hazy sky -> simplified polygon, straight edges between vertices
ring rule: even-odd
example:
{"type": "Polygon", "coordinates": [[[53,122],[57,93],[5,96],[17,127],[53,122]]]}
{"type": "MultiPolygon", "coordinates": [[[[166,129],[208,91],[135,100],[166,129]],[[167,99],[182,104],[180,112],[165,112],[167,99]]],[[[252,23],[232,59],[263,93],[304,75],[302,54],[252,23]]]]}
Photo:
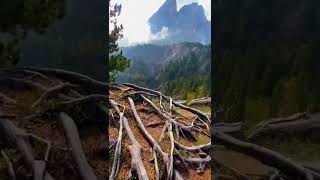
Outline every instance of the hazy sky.
{"type": "MultiPolygon", "coordinates": [[[[124,38],[119,41],[119,46],[125,46],[134,44],[139,43],[147,43],[149,40],[164,37],[166,33],[162,31],[161,34],[156,35],[152,35],[149,30],[149,26],[147,22],[150,17],[156,12],[165,1],[166,0],[111,0],[111,4],[119,3],[122,4],[122,10],[120,15],[117,20],[124,26],[124,38]]],[[[205,11],[205,14],[208,20],[211,20],[211,0],[177,0],[177,6],[178,10],[184,5],[189,4],[193,2],[197,2],[202,5],[205,11]]]]}

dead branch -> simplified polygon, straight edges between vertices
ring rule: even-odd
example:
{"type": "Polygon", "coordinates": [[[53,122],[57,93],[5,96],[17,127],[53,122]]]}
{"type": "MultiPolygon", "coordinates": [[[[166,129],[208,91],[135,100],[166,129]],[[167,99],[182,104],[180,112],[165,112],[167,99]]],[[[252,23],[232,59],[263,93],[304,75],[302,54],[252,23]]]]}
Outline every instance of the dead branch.
{"type": "Polygon", "coordinates": [[[157,157],[156,152],[153,148],[153,158],[155,166],[155,168],[156,180],[160,180],[160,174],[159,170],[157,157]]]}
{"type": "Polygon", "coordinates": [[[145,126],[148,127],[155,127],[160,125],[164,123],[160,121],[154,121],[149,123],[145,126]]]}
{"type": "Polygon", "coordinates": [[[174,145],[174,139],[172,129],[172,124],[169,124],[168,129],[168,130],[170,141],[171,146],[170,151],[169,157],[170,159],[169,169],[167,177],[168,179],[172,179],[171,178],[173,175],[173,158],[175,146],[174,145]]]}
{"type": "MultiPolygon", "coordinates": [[[[167,114],[162,112],[161,111],[154,103],[144,96],[142,94],[141,96],[143,99],[144,100],[151,105],[158,115],[171,123],[173,123],[177,125],[184,133],[184,134],[187,133],[190,138],[194,141],[198,140],[196,138],[196,137],[188,127],[182,124],[177,122],[173,119],[167,114]]],[[[165,127],[164,128],[165,130],[165,127]]]]}
{"type": "Polygon", "coordinates": [[[125,128],[130,141],[132,145],[127,148],[129,149],[131,156],[131,161],[132,171],[136,171],[138,176],[139,180],[146,180],[150,179],[148,178],[146,170],[142,160],[141,153],[141,147],[137,140],[135,138],[128,123],[128,121],[124,116],[123,118],[123,122],[124,128],[125,128]]]}
{"type": "Polygon", "coordinates": [[[82,149],[81,142],[78,132],[77,128],[74,122],[66,113],[62,112],[59,115],[63,125],[69,145],[71,146],[72,154],[74,160],[77,165],[77,168],[83,180],[96,180],[97,178],[93,171],[91,167],[88,163],[84,153],[82,149]]]}
{"type": "Polygon", "coordinates": [[[119,168],[120,164],[121,148],[122,137],[123,131],[123,121],[124,115],[122,111],[121,113],[117,105],[113,100],[109,99],[110,104],[111,104],[116,111],[117,111],[120,117],[119,120],[119,124],[120,124],[118,137],[115,149],[114,161],[112,167],[111,173],[109,177],[110,180],[114,180],[118,173],[119,168]]]}

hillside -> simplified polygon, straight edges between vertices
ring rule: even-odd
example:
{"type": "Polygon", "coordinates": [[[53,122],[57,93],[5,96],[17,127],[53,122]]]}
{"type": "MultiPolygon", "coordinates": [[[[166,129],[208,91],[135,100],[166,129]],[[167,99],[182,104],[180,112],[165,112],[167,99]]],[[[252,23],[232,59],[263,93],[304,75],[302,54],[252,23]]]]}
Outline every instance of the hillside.
{"type": "Polygon", "coordinates": [[[162,85],[167,84],[160,90],[171,96],[179,96],[186,99],[189,95],[190,99],[191,99],[210,95],[211,79],[210,72],[211,74],[211,46],[207,45],[202,45],[198,43],[177,43],[179,44],[167,45],[153,45],[149,44],[123,48],[123,54],[131,60],[129,69],[124,72],[119,74],[118,81],[121,82],[128,82],[151,88],[156,88],[162,85]],[[189,89],[184,87],[189,87],[189,89]]]}

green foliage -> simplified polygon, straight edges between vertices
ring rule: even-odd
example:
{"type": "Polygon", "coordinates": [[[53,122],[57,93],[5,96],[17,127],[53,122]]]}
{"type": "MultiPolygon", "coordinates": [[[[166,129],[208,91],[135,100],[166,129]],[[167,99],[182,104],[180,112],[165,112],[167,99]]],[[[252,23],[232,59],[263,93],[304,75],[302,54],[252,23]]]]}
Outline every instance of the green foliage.
{"type": "Polygon", "coordinates": [[[158,85],[167,83],[167,88],[165,89],[165,93],[171,96],[178,96],[185,99],[189,100],[200,97],[209,96],[211,95],[211,50],[209,45],[200,49],[200,53],[196,55],[192,52],[190,52],[181,59],[173,60],[168,62],[161,70],[157,77],[157,81],[158,85]]]}
{"type": "Polygon", "coordinates": [[[130,60],[123,56],[122,51],[120,51],[117,42],[118,40],[123,37],[122,30],[123,32],[123,27],[122,25],[118,25],[117,22],[116,16],[120,15],[121,9],[121,5],[119,5],[115,4],[114,6],[110,5],[110,0],[109,1],[109,5],[110,11],[109,13],[110,23],[113,24],[113,28],[111,32],[109,34],[109,39],[108,37],[109,43],[109,60],[108,65],[109,77],[109,81],[115,81],[117,73],[120,72],[124,71],[125,69],[129,67],[130,60]]]}

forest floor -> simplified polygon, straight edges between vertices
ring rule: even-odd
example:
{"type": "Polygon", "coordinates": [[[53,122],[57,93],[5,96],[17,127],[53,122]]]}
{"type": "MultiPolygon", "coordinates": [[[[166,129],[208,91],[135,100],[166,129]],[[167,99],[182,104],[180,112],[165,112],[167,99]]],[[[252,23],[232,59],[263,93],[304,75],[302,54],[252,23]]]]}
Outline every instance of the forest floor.
{"type": "MultiPolygon", "coordinates": [[[[183,179],[202,179],[204,180],[211,179],[211,172],[209,151],[211,144],[211,140],[210,131],[203,126],[204,121],[199,121],[200,116],[180,107],[174,107],[170,110],[170,102],[163,100],[158,96],[150,96],[150,100],[160,112],[166,114],[167,117],[174,121],[169,124],[170,128],[168,126],[169,119],[167,119],[153,109],[152,105],[139,97],[140,93],[135,88],[122,85],[120,90],[116,88],[110,91],[110,98],[118,104],[121,109],[125,109],[124,113],[134,137],[140,146],[142,163],[149,179],[166,179],[165,175],[167,174],[166,166],[160,154],[153,151],[155,144],[152,144],[140,129],[138,122],[133,114],[133,106],[141,120],[142,124],[147,132],[164,153],[169,155],[169,159],[173,158],[173,171],[177,171],[181,175],[183,179]],[[179,127],[174,126],[175,122],[179,123],[183,127],[188,127],[186,132],[179,127]],[[133,98],[134,106],[130,105],[128,98],[133,98]],[[180,144],[185,148],[180,148],[176,143],[180,144]],[[202,152],[201,146],[205,146],[202,152]],[[158,158],[155,163],[154,158],[158,158]],[[170,138],[170,132],[173,135],[170,138]],[[157,170],[156,166],[160,167],[157,170]],[[189,135],[185,133],[192,133],[189,135]]],[[[120,163],[118,174],[118,179],[126,179],[132,175],[133,167],[132,160],[129,148],[132,144],[126,130],[122,130],[124,131],[121,144],[120,163]]],[[[109,123],[109,136],[110,142],[116,142],[119,137],[119,116],[115,117],[115,110],[110,117],[114,117],[114,121],[109,123]]],[[[111,174],[111,168],[115,162],[115,147],[112,147],[109,159],[114,160],[109,162],[110,172],[111,174]]],[[[174,173],[174,179],[179,179],[174,173]]]]}
{"type": "Polygon", "coordinates": [[[0,158],[0,175],[1,179],[13,179],[13,175],[18,179],[34,179],[37,173],[40,179],[62,179],[75,180],[85,176],[87,172],[79,167],[84,165],[89,165],[88,172],[92,171],[97,178],[108,179],[108,161],[107,140],[106,135],[107,129],[106,125],[107,113],[99,110],[91,104],[97,104],[98,101],[107,101],[107,98],[101,98],[91,103],[91,92],[82,87],[81,83],[87,80],[80,75],[51,70],[15,69],[16,70],[0,71],[0,149],[1,153],[0,158]],[[77,142],[77,138],[81,140],[74,147],[72,144],[77,142]],[[83,162],[78,161],[82,158],[83,162]],[[71,129],[75,127],[75,131],[71,129]],[[81,155],[80,148],[83,155],[81,155]]]}

